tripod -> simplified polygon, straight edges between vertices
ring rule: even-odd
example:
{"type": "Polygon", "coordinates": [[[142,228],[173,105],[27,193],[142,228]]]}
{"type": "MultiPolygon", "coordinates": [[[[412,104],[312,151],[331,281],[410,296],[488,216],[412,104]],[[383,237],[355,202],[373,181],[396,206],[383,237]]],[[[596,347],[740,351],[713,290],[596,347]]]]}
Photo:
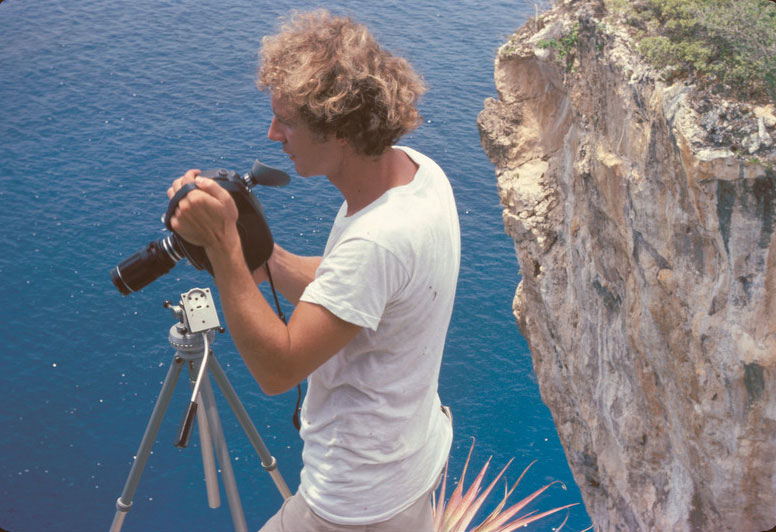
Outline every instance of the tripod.
{"type": "Polygon", "coordinates": [[[180,425],[176,446],[186,448],[195,415],[199,426],[199,432],[209,506],[214,509],[221,505],[214,456],[214,445],[234,526],[236,532],[248,531],[228,451],[207,370],[211,373],[261,460],[262,466],[270,475],[282,497],[287,499],[291,494],[277,467],[277,462],[268,450],[209,346],[218,330],[222,332],[210,289],[195,288],[181,295],[180,305],[165,304],[179,321],[170,328],[169,341],[175,352],[122,493],[116,503],[117,510],[109,532],[119,532],[132,505],[132,500],[184,363],[189,367],[189,377],[193,390],[191,402],[180,425]]]}

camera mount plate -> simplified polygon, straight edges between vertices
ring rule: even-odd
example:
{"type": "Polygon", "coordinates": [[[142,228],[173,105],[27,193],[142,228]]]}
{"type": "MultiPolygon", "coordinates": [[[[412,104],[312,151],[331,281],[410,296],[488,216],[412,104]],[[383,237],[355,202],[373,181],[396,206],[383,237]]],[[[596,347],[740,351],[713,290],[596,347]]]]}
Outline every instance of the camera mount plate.
{"type": "Polygon", "coordinates": [[[195,333],[221,327],[214,301],[211,292],[209,288],[194,288],[180,295],[184,320],[184,324],[190,333],[195,333]]]}

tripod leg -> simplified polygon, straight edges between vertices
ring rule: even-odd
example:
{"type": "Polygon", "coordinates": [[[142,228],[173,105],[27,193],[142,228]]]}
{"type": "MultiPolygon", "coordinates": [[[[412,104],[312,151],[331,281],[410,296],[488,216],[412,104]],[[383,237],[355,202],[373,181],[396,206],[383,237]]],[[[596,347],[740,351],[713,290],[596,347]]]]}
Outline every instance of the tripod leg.
{"type": "Polygon", "coordinates": [[[170,366],[143,437],[121,496],[116,501],[117,510],[109,532],[119,532],[127,513],[132,506],[132,500],[152,447],[182,368],[182,358],[175,356],[170,366]]]}
{"type": "Polygon", "coordinates": [[[200,392],[207,416],[211,434],[214,440],[217,458],[221,467],[223,483],[236,532],[247,532],[248,529],[238,491],[229,453],[218,413],[212,388],[209,377],[206,373],[202,379],[200,392]]]}
{"type": "MultiPolygon", "coordinates": [[[[198,408],[196,413],[200,439],[200,447],[202,456],[208,502],[209,507],[214,509],[220,507],[220,498],[217,475],[211,433],[201,392],[197,395],[198,408]]],[[[190,377],[191,379],[192,370],[190,366],[190,377]]]]}
{"type": "Polygon", "coordinates": [[[250,418],[215,356],[209,358],[208,366],[233,411],[260,458],[262,462],[262,467],[269,473],[282,497],[287,500],[292,495],[282,476],[277,469],[277,461],[270,453],[250,418]]]}

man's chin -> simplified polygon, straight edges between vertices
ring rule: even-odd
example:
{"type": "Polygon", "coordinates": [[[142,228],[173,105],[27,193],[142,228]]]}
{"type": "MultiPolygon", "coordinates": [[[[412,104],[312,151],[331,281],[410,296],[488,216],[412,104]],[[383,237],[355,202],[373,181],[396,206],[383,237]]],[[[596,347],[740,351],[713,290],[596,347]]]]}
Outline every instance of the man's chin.
{"type": "Polygon", "coordinates": [[[298,176],[306,178],[311,177],[316,174],[314,174],[302,167],[295,163],[295,170],[298,176]]]}

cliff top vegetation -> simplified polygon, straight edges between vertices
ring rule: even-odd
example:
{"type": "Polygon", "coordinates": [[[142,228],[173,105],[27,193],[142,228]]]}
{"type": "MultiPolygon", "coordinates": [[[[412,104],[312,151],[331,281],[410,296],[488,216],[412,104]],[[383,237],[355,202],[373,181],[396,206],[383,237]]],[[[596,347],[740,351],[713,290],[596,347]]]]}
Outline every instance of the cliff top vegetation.
{"type": "Polygon", "coordinates": [[[637,52],[640,61],[651,73],[642,79],[661,79],[669,84],[679,83],[688,86],[686,103],[697,113],[699,128],[693,138],[699,145],[730,150],[734,155],[759,163],[772,172],[776,164],[776,0],[553,0],[551,8],[540,15],[539,8],[549,7],[546,0],[536,5],[536,16],[513,35],[499,50],[499,57],[503,60],[522,53],[541,53],[565,66],[564,82],[580,75],[580,59],[592,52],[595,58],[623,35],[622,29],[628,34],[626,49],[637,52]]]}
{"type": "Polygon", "coordinates": [[[657,68],[661,69],[668,80],[691,77],[716,95],[764,103],[768,100],[776,102],[776,1],[770,0],[604,0],[609,15],[631,28],[640,53],[657,68]]]}

